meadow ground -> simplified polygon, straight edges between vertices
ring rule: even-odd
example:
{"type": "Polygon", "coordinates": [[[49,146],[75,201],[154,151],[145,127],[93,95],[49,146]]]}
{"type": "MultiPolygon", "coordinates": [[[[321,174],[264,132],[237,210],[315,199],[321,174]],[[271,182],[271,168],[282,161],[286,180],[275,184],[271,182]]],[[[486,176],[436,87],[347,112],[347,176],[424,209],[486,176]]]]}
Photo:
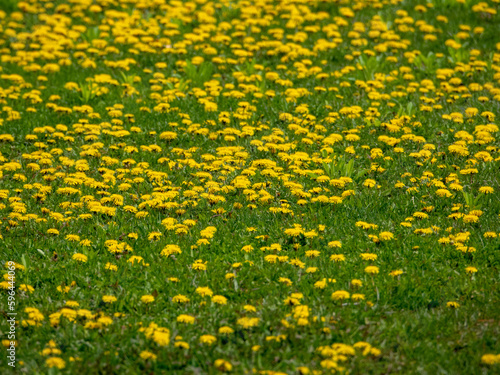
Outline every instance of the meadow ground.
{"type": "Polygon", "coordinates": [[[500,99],[500,20],[498,0],[338,0],[146,0],[2,0],[0,4],[0,220],[2,374],[291,374],[500,374],[500,185],[500,152],[498,118],[500,99]]]}

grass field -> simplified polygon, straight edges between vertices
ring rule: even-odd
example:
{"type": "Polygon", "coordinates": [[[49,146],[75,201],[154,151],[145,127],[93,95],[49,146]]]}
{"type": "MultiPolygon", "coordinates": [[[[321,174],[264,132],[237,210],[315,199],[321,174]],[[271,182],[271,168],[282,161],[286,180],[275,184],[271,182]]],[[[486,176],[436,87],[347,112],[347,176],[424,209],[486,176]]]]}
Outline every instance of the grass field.
{"type": "Polygon", "coordinates": [[[72,0],[0,1],[0,156],[0,225],[2,374],[316,374],[500,374],[500,150],[498,121],[500,104],[500,4],[498,0],[339,0],[72,0]]]}

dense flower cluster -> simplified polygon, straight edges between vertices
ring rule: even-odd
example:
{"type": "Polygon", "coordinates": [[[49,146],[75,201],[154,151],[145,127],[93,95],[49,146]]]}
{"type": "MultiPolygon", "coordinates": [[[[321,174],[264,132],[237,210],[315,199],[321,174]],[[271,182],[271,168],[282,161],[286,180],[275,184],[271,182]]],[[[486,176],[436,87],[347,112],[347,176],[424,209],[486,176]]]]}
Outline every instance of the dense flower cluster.
{"type": "MultiPolygon", "coordinates": [[[[19,364],[26,373],[57,371],[72,373],[186,373],[327,374],[346,371],[357,373],[436,373],[446,367],[452,373],[471,373],[498,365],[498,310],[498,254],[500,247],[500,156],[498,114],[500,103],[499,1],[303,0],[81,0],[63,1],[27,0],[0,6],[0,78],[0,262],[16,261],[19,364]],[[436,351],[447,362],[436,367],[436,351]]],[[[0,285],[6,294],[10,281],[6,266],[0,285]]]]}

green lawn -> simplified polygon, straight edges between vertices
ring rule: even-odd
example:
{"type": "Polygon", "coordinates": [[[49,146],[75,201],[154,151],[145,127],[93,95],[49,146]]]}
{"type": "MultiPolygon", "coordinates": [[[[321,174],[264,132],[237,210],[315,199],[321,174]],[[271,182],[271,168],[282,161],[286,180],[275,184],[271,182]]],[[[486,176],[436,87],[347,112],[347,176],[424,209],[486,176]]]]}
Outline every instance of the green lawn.
{"type": "Polygon", "coordinates": [[[201,0],[190,1],[147,0],[9,1],[0,2],[0,148],[0,262],[4,265],[0,309],[4,317],[0,324],[4,350],[0,358],[1,373],[38,374],[304,374],[500,374],[500,150],[498,121],[500,104],[500,2],[459,1],[201,0]]]}

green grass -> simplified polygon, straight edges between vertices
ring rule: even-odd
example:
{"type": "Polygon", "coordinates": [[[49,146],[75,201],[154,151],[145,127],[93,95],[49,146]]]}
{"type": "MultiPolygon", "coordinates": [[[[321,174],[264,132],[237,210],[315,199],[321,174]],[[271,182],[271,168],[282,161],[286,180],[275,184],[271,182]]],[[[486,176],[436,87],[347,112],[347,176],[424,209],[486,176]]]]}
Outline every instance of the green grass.
{"type": "MultiPolygon", "coordinates": [[[[226,371],[238,374],[368,374],[494,374],[499,372],[500,163],[498,120],[500,105],[500,49],[496,35],[500,24],[497,3],[440,1],[431,6],[423,2],[218,2],[99,3],[102,10],[87,4],[3,1],[0,6],[7,14],[0,21],[0,262],[5,263],[1,311],[8,316],[7,261],[16,261],[16,368],[8,368],[5,355],[0,355],[2,370],[23,374],[143,374],[213,374],[226,371]],[[168,330],[151,335],[143,329],[153,323],[168,330]],[[331,294],[346,290],[350,298],[336,301],[331,294]],[[202,294],[203,286],[227,300],[202,294]],[[196,318],[193,324],[182,322],[182,314],[196,318]],[[172,244],[182,251],[165,255],[172,244]],[[104,303],[103,296],[117,297],[114,303],[104,303]],[[152,303],[142,302],[142,296],[154,296],[152,303]],[[190,299],[184,303],[176,302],[180,295],[190,299]]],[[[8,347],[6,318],[0,323],[3,345],[8,347]]]]}

